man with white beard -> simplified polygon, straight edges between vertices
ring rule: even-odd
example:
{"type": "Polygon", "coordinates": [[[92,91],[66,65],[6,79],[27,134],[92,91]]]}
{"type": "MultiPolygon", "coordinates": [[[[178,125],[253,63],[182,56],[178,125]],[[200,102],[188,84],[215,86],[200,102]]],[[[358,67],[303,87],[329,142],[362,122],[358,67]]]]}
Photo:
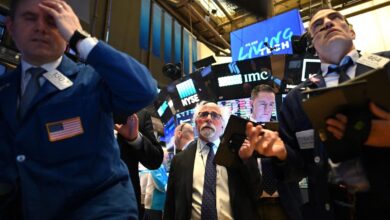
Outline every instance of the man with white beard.
{"type": "MultiPolygon", "coordinates": [[[[198,140],[192,142],[187,149],[174,157],[171,163],[164,214],[164,219],[206,219],[210,220],[223,219],[258,219],[256,208],[256,200],[260,197],[262,189],[260,176],[255,158],[251,156],[244,156],[240,157],[242,162],[233,167],[224,167],[215,164],[213,159],[220,142],[220,137],[223,133],[227,119],[224,115],[222,108],[211,102],[202,102],[195,108],[194,117],[196,126],[196,130],[199,136],[198,140]]],[[[243,147],[241,151],[251,150],[243,147]]]]}

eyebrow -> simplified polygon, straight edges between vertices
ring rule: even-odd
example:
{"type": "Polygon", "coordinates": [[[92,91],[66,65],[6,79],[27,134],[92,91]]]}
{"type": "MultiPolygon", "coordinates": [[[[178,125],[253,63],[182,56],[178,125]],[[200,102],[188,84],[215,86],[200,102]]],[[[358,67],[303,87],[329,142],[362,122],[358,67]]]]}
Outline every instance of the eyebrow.
{"type": "Polygon", "coordinates": [[[332,12],[328,14],[325,16],[318,18],[312,22],[310,24],[310,29],[311,29],[313,25],[319,22],[324,20],[324,18],[331,16],[337,15],[341,17],[344,21],[345,20],[344,16],[339,12],[335,11],[333,12],[332,12]]]}

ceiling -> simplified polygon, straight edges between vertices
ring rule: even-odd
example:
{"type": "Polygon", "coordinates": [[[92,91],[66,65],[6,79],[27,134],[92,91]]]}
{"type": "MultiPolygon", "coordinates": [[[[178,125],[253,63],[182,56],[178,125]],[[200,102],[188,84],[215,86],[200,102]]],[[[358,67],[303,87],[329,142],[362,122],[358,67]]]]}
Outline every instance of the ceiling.
{"type": "Polygon", "coordinates": [[[330,5],[338,9],[343,9],[366,2],[368,0],[155,0],[163,9],[169,13],[188,30],[193,33],[198,40],[205,44],[219,56],[230,56],[230,32],[279,14],[295,8],[299,8],[304,22],[309,19],[310,12],[323,5],[330,5]]]}

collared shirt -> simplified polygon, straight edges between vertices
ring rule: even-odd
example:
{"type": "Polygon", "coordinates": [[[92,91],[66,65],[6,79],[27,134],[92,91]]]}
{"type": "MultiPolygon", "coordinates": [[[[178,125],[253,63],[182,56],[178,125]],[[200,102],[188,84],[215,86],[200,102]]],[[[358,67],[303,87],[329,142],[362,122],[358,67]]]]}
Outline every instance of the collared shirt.
{"type": "MultiPolygon", "coordinates": [[[[78,45],[79,55],[82,59],[86,59],[88,56],[90,52],[97,43],[97,39],[90,37],[92,38],[87,38],[82,40],[78,45]]],[[[22,56],[21,65],[22,74],[21,81],[21,95],[23,95],[28,83],[31,78],[31,75],[26,73],[27,70],[32,67],[36,67],[38,66],[34,66],[26,61],[25,61],[22,56]]],[[[44,69],[48,72],[55,70],[60,64],[62,60],[62,56],[56,60],[52,62],[41,65],[40,67],[44,69]]],[[[44,77],[40,77],[39,80],[40,85],[42,86],[46,80],[44,77]]]]}
{"type": "MultiPolygon", "coordinates": [[[[328,69],[331,64],[325,63],[321,63],[321,67],[322,75],[324,78],[326,85],[326,87],[337,86],[338,84],[339,74],[335,73],[328,73],[328,69]]],[[[354,65],[347,69],[346,73],[351,79],[355,77],[355,75],[357,64],[356,62],[359,58],[359,52],[358,54],[357,50],[352,50],[345,56],[350,56],[354,64],[354,65]]]]}
{"type": "MultiPolygon", "coordinates": [[[[209,151],[209,147],[205,145],[208,143],[198,139],[196,155],[195,156],[193,176],[193,185],[192,204],[191,219],[201,219],[201,208],[202,200],[205,169],[207,158],[209,151]]],[[[216,165],[216,170],[217,174],[216,181],[216,201],[217,213],[218,219],[233,219],[232,215],[232,211],[230,203],[229,189],[228,184],[228,176],[226,168],[222,166],[216,165]]],[[[214,153],[217,151],[217,147],[219,146],[220,141],[219,139],[213,142],[215,147],[213,147],[214,153]]]]}
{"type": "Polygon", "coordinates": [[[190,140],[192,141],[188,141],[183,147],[182,150],[185,150],[188,146],[190,143],[193,143],[191,142],[195,140],[190,140]]]}

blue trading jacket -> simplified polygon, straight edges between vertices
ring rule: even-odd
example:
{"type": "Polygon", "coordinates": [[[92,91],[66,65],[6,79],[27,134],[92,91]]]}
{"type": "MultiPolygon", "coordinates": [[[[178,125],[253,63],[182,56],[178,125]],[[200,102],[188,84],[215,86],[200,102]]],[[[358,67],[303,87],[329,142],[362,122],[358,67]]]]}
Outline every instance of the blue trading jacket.
{"type": "Polygon", "coordinates": [[[22,196],[24,217],[28,219],[58,219],[64,208],[83,201],[87,198],[122,181],[128,181],[128,172],[126,167],[120,159],[118,145],[113,133],[112,113],[130,114],[139,110],[153,101],[157,94],[156,83],[145,66],[140,64],[132,58],[103,43],[99,42],[91,51],[86,61],[87,65],[83,64],[77,64],[64,56],[61,64],[57,69],[74,83],[71,87],[60,91],[47,80],[33,101],[31,107],[23,118],[18,119],[17,101],[20,94],[20,79],[21,75],[20,66],[14,71],[0,78],[0,182],[10,184],[15,187],[20,186],[22,196]],[[54,122],[58,122],[79,117],[83,133],[62,140],[50,142],[49,137],[50,131],[48,124],[54,122]]]}

